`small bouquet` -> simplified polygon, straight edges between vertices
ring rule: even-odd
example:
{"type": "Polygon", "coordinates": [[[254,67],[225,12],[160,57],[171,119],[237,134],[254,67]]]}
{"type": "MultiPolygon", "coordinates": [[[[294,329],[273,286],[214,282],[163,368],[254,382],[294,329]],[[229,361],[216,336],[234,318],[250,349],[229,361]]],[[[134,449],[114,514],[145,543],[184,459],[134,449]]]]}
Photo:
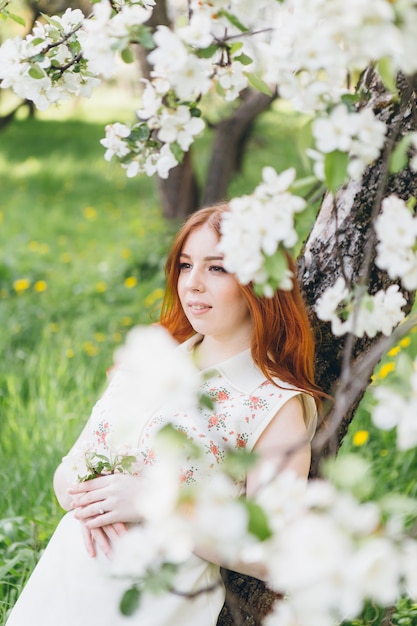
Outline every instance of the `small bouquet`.
{"type": "Polygon", "coordinates": [[[92,444],[86,443],[82,449],[75,449],[62,460],[67,466],[72,475],[74,482],[84,482],[102,476],[119,473],[135,475],[139,474],[139,466],[137,450],[128,447],[124,447],[112,452],[110,449],[106,454],[95,448],[92,444]]]}

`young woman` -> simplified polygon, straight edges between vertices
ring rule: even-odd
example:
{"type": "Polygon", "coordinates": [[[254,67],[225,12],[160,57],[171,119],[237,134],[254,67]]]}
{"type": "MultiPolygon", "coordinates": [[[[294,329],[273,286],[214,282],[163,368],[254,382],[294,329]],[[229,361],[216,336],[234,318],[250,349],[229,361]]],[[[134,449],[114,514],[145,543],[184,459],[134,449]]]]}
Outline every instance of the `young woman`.
{"type": "MultiPolygon", "coordinates": [[[[216,467],[221,462],[223,450],[243,447],[258,452],[260,462],[237,486],[237,495],[246,492],[250,497],[258,490],[263,462],[276,463],[277,469],[293,469],[298,475],[307,477],[310,464],[310,443],[316,424],[316,398],[320,395],[313,378],[313,341],[305,309],[298,289],[277,292],[272,298],[258,298],[250,285],[243,286],[223,268],[223,255],[218,251],[221,219],[228,206],[223,204],[200,210],[191,216],[177,235],[166,264],[167,285],[160,322],[182,345],[179,349],[192,351],[201,373],[201,390],[214,400],[214,409],[203,408],[193,415],[178,407],[159,409],[151,414],[140,432],[132,434],[132,444],[141,450],[146,464],[156,434],[163,424],[170,422],[200,444],[216,467]]],[[[140,522],[146,509],[145,477],[124,474],[104,476],[83,483],[69,484],[64,466],[60,465],[55,473],[54,486],[59,503],[69,512],[64,516],[10,616],[6,626],[29,626],[32,622],[48,626],[119,626],[130,623],[142,626],[214,626],[225,599],[220,577],[221,555],[199,549],[181,568],[175,585],[183,594],[168,593],[145,597],[137,612],[130,618],[122,616],[117,606],[127,582],[108,577],[108,565],[113,543],[128,530],[129,524],[140,522]],[[214,587],[211,593],[194,593],[199,590],[214,587]]],[[[92,437],[103,422],[117,419],[113,410],[107,409],[111,383],[91,415],[78,443],[92,437]]],[[[264,572],[260,566],[235,563],[233,569],[262,579],[264,572]]],[[[193,479],[198,482],[198,467],[192,467],[193,479]]]]}

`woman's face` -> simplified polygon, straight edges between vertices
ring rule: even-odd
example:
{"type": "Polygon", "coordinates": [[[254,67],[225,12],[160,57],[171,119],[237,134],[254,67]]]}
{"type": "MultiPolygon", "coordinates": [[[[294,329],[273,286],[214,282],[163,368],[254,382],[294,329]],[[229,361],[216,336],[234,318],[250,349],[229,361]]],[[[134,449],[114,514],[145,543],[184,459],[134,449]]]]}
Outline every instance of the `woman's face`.
{"type": "Polygon", "coordinates": [[[241,291],[234,275],[227,273],[223,266],[223,256],[218,250],[218,237],[214,230],[208,225],[203,225],[191,233],[185,243],[180,258],[180,270],[178,282],[178,292],[180,301],[186,316],[195,331],[207,337],[212,337],[223,342],[235,342],[244,341],[249,348],[252,325],[248,305],[241,291]]]}

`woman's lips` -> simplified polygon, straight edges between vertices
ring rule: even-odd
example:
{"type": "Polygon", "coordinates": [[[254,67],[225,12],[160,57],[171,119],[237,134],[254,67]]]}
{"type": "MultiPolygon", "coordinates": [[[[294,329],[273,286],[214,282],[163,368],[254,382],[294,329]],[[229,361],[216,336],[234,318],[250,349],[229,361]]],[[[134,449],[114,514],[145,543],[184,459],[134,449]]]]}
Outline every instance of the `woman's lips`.
{"type": "Polygon", "coordinates": [[[187,304],[192,313],[198,315],[202,314],[206,312],[212,308],[210,305],[204,303],[198,302],[191,302],[187,304]]]}

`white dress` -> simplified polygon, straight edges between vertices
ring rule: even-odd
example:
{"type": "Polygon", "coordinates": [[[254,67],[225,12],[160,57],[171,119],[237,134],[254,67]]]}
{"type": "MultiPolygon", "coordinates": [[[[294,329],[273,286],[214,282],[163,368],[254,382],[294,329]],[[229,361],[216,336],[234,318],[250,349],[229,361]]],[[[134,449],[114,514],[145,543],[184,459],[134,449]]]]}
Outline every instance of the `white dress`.
{"type": "MultiPolygon", "coordinates": [[[[70,511],[64,515],[11,613],[5,626],[122,626],[126,625],[151,626],[215,626],[224,601],[224,592],[218,567],[194,555],[181,569],[175,586],[181,591],[192,592],[218,585],[213,592],[196,595],[193,599],[170,593],[145,596],[138,610],[129,618],[119,612],[119,600],[129,584],[109,577],[109,561],[100,553],[95,559],[88,556],[83,543],[78,522],[70,511]]],[[[211,458],[213,466],[220,464],[227,448],[246,448],[251,451],[261,434],[279,410],[291,397],[298,396],[302,402],[305,422],[311,438],[317,421],[314,400],[302,391],[277,380],[278,386],[272,384],[253,363],[249,349],[222,363],[201,373],[201,390],[213,399],[214,409],[202,408],[197,415],[174,409],[170,412],[155,411],[149,418],[141,432],[132,434],[132,445],[138,445],[144,464],[154,463],[153,437],[163,424],[169,422],[195,440],[211,458]]],[[[111,431],[111,422],[114,418],[114,401],[107,402],[113,391],[111,383],[93,409],[89,422],[93,438],[99,439],[104,446],[106,433],[111,431]],[[106,410],[106,404],[111,404],[111,415],[106,410]]],[[[187,482],[198,482],[198,467],[194,459],[191,465],[184,467],[182,479],[187,482]]],[[[191,350],[198,336],[184,343],[182,348],[191,350]]],[[[245,486],[243,480],[236,490],[242,492],[245,486]]]]}

